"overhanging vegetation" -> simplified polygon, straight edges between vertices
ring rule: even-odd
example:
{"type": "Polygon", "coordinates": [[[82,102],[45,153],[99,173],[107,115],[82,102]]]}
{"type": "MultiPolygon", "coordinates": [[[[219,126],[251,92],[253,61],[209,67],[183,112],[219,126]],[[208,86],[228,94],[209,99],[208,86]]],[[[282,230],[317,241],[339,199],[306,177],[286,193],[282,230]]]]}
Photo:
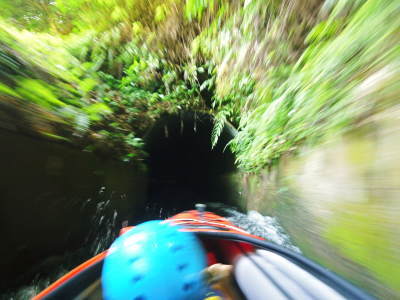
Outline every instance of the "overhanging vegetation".
{"type": "Polygon", "coordinates": [[[1,101],[33,115],[30,119],[34,131],[51,138],[64,140],[78,145],[86,150],[107,153],[128,161],[143,157],[141,134],[162,115],[185,110],[208,112],[216,117],[212,138],[214,145],[227,121],[238,129],[238,135],[228,144],[236,155],[238,165],[246,171],[256,171],[277,161],[283,154],[295,152],[301,145],[319,142],[329,135],[340,133],[359,124],[379,112],[396,105],[399,92],[399,2],[391,0],[348,1],[294,0],[283,1],[171,0],[109,0],[17,1],[5,0],[0,5],[4,12],[0,25],[1,101]]]}

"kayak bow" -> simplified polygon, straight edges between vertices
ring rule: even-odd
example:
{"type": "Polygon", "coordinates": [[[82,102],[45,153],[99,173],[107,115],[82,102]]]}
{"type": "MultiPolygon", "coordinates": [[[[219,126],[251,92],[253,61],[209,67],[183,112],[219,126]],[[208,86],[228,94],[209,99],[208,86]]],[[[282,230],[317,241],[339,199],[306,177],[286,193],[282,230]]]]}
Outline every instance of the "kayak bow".
{"type": "MultiPolygon", "coordinates": [[[[233,273],[236,283],[242,294],[243,298],[260,300],[269,298],[274,299],[372,299],[372,297],[335,274],[297,253],[269,242],[263,238],[253,235],[234,225],[227,219],[211,212],[205,211],[204,206],[199,205],[197,209],[180,213],[164,221],[181,226],[183,231],[189,231],[194,233],[198,236],[207,252],[208,265],[219,263],[233,265],[233,273]]],[[[80,265],[62,277],[36,296],[33,300],[54,299],[102,299],[102,292],[100,280],[103,262],[107,254],[106,250],[80,265]]],[[[123,227],[120,234],[125,233],[133,227],[123,227]]]]}

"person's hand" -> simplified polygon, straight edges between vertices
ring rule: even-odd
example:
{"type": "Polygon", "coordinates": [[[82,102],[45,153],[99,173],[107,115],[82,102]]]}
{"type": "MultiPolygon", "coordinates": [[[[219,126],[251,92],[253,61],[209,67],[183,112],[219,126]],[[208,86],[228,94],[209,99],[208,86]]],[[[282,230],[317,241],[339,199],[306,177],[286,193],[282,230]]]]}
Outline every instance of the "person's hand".
{"type": "Polygon", "coordinates": [[[234,283],[232,274],[233,270],[233,265],[227,265],[218,263],[210,266],[205,270],[205,275],[209,285],[215,290],[219,291],[224,295],[224,299],[231,300],[239,300],[241,299],[234,283]]]}

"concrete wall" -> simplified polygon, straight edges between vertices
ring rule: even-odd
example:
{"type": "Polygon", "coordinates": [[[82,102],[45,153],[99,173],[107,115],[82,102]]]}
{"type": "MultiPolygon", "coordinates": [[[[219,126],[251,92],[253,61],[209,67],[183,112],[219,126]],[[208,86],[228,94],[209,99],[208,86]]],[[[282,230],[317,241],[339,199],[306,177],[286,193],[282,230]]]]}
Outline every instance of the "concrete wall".
{"type": "MultiPolygon", "coordinates": [[[[94,156],[90,153],[75,150],[66,146],[22,135],[12,131],[0,130],[0,228],[2,244],[0,251],[0,272],[2,287],[11,287],[16,280],[28,272],[35,264],[52,255],[61,255],[66,251],[87,245],[92,247],[99,235],[110,230],[114,232],[118,231],[123,220],[130,220],[140,213],[139,208],[144,203],[146,191],[146,175],[132,167],[125,166],[121,163],[94,156]]],[[[97,245],[97,251],[104,245],[97,245]]]]}
{"type": "Polygon", "coordinates": [[[397,298],[400,293],[400,237],[399,232],[400,216],[400,123],[397,111],[393,110],[366,122],[357,129],[340,136],[332,137],[319,146],[303,148],[297,156],[285,157],[277,167],[267,170],[258,175],[243,175],[242,180],[243,192],[247,201],[247,208],[278,216],[280,221],[304,254],[341,274],[381,298],[397,298]]]}

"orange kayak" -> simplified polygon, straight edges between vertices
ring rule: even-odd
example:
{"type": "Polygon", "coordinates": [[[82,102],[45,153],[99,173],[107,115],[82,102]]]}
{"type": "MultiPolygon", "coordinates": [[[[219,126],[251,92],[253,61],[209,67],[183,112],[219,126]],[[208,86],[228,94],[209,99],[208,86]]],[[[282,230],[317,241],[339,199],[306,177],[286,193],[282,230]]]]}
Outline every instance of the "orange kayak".
{"type": "MultiPolygon", "coordinates": [[[[236,226],[227,219],[211,212],[205,211],[205,207],[199,206],[197,210],[192,210],[180,213],[164,221],[181,226],[181,230],[193,232],[198,236],[207,252],[208,264],[220,263],[233,265],[235,281],[244,299],[372,299],[372,297],[335,274],[299,254],[277,245],[273,244],[262,238],[251,234],[236,226]]],[[[105,251],[83,263],[59,279],[33,298],[34,300],[51,299],[102,299],[101,276],[103,262],[107,254],[105,251]]],[[[133,227],[126,227],[121,229],[120,235],[126,232],[133,227]]]]}

